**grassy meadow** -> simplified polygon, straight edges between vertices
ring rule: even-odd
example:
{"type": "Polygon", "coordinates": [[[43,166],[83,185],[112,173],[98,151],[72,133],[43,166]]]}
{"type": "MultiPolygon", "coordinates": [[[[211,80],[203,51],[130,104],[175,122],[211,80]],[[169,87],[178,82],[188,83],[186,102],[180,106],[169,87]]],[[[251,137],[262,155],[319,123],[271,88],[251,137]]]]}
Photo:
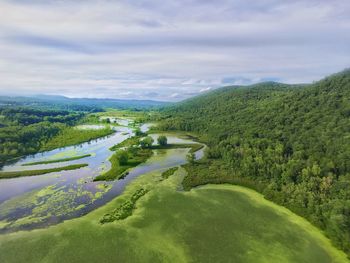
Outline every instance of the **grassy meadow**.
{"type": "Polygon", "coordinates": [[[1,172],[0,170],[0,179],[11,178],[26,176],[33,176],[45,174],[49,173],[62,171],[73,170],[88,166],[89,165],[84,163],[82,164],[74,164],[60,167],[54,168],[43,169],[35,170],[12,171],[6,172],[1,172]]]}
{"type": "Polygon", "coordinates": [[[64,129],[56,136],[51,139],[41,147],[40,151],[47,151],[59,148],[78,144],[96,139],[109,135],[115,132],[114,130],[109,127],[102,129],[88,129],[84,130],[82,129],[77,129],[74,127],[69,127],[64,129]]]}

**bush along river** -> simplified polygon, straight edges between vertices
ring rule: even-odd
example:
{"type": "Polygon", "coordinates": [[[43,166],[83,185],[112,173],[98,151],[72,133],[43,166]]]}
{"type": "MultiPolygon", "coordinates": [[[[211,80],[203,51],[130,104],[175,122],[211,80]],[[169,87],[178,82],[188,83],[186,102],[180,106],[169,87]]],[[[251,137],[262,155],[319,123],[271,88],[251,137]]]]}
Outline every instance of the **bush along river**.
{"type": "MultiPolygon", "coordinates": [[[[0,234],[20,230],[29,230],[49,226],[72,218],[81,216],[103,205],[115,197],[121,194],[127,184],[139,175],[158,170],[165,170],[170,167],[186,164],[186,156],[189,150],[188,148],[182,148],[153,150],[154,154],[145,162],[130,170],[127,176],[120,180],[95,182],[92,180],[97,176],[110,169],[111,165],[108,159],[114,153],[109,148],[135,135],[130,121],[125,119],[117,126],[113,126],[116,132],[111,135],[92,141],[73,146],[66,147],[25,157],[15,163],[3,167],[1,172],[9,172],[50,169],[72,165],[86,164],[86,166],[73,170],[66,170],[38,175],[12,178],[0,180],[0,234]]],[[[167,135],[169,144],[182,144],[197,143],[189,139],[182,139],[174,135],[167,135]]],[[[79,125],[79,129],[93,129],[105,127],[97,125],[93,126],[89,125],[85,126],[79,125]]],[[[203,154],[203,148],[195,153],[197,158],[201,158],[203,154]]],[[[149,124],[139,126],[144,133],[149,128],[149,124]]],[[[152,134],[155,139],[158,134],[152,134]]]]}

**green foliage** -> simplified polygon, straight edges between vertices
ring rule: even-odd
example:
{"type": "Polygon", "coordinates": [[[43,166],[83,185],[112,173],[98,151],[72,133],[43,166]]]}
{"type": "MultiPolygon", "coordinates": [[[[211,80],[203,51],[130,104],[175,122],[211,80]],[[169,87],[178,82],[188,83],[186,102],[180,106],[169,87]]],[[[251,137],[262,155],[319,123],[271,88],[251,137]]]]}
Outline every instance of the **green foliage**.
{"type": "Polygon", "coordinates": [[[21,165],[24,166],[28,166],[42,164],[49,164],[54,163],[65,162],[69,161],[76,160],[84,158],[89,157],[92,155],[90,154],[85,154],[87,155],[83,155],[71,157],[59,159],[43,161],[33,162],[26,163],[21,165]]]}
{"type": "MultiPolygon", "coordinates": [[[[140,128],[136,128],[135,131],[135,136],[140,137],[145,136],[148,134],[143,132],[142,132],[140,128]]],[[[136,120],[134,123],[135,125],[136,120]]]]}
{"type": "Polygon", "coordinates": [[[163,146],[167,145],[167,137],[163,135],[160,135],[157,139],[159,145],[163,146]]]}
{"type": "Polygon", "coordinates": [[[37,170],[25,170],[21,171],[1,172],[0,170],[0,179],[7,178],[11,178],[27,176],[32,176],[45,174],[49,173],[62,171],[67,170],[73,170],[88,166],[88,164],[72,164],[74,165],[70,165],[61,167],[45,169],[37,170]]]}
{"type": "Polygon", "coordinates": [[[26,106],[33,107],[34,104],[37,108],[49,109],[53,109],[51,108],[62,110],[62,109],[74,111],[97,112],[107,108],[129,111],[141,112],[145,110],[159,109],[159,108],[170,103],[165,102],[145,100],[131,100],[109,99],[95,99],[91,98],[87,99],[83,98],[68,98],[63,96],[59,96],[41,95],[43,96],[23,97],[10,97],[0,96],[0,104],[5,105],[9,105],[26,106]]]}
{"type": "Polygon", "coordinates": [[[162,173],[161,175],[163,179],[167,179],[168,178],[176,172],[179,168],[180,167],[173,167],[163,172],[162,173]]]}
{"type": "Polygon", "coordinates": [[[126,218],[130,216],[135,208],[136,203],[138,199],[139,199],[143,196],[149,191],[140,187],[131,197],[130,200],[128,200],[123,203],[111,213],[104,214],[100,221],[101,224],[109,223],[117,220],[121,220],[126,218]]]}
{"type": "Polygon", "coordinates": [[[55,226],[33,231],[19,231],[15,233],[0,235],[0,261],[8,263],[67,262],[134,262],[195,262],[276,263],[316,262],[321,263],[343,263],[348,262],[345,255],[334,248],[318,229],[314,228],[306,221],[287,210],[268,201],[259,194],[246,188],[229,185],[212,185],[193,189],[189,192],[178,191],[179,185],[171,182],[181,178],[170,177],[166,183],[156,180],[154,172],[139,177],[132,181],[120,195],[101,207],[83,216],[55,226]],[[142,198],[137,201],[130,217],[126,219],[103,224],[99,223],[105,214],[110,214],[123,203],[131,200],[131,196],[142,187],[150,191],[142,198]]]}
{"type": "Polygon", "coordinates": [[[137,136],[132,136],[134,137],[131,137],[109,148],[112,151],[114,151],[122,147],[130,147],[139,145],[141,137],[137,136]]]}
{"type": "Polygon", "coordinates": [[[0,109],[0,164],[1,167],[5,162],[17,157],[38,152],[45,143],[55,136],[62,130],[79,121],[84,115],[81,113],[70,112],[61,110],[47,110],[35,108],[6,106],[2,106],[0,109]]]}
{"type": "Polygon", "coordinates": [[[152,137],[148,136],[146,137],[140,141],[140,146],[143,148],[148,148],[152,147],[153,142],[154,144],[154,139],[152,137]]]}
{"type": "Polygon", "coordinates": [[[126,165],[128,162],[128,155],[127,151],[123,150],[119,150],[121,151],[118,151],[118,157],[119,163],[122,167],[122,165],[126,165]]]}
{"type": "Polygon", "coordinates": [[[136,166],[146,161],[154,153],[149,149],[141,149],[137,147],[131,147],[124,151],[119,151],[113,154],[109,160],[111,163],[111,169],[104,173],[95,177],[93,181],[109,181],[119,179],[124,177],[128,174],[127,170],[136,166]],[[121,161],[119,160],[125,158],[121,161]],[[126,163],[125,161],[126,158],[126,163]]]}
{"type": "Polygon", "coordinates": [[[176,144],[158,145],[154,145],[150,148],[153,149],[168,149],[185,148],[190,148],[189,153],[194,153],[203,148],[205,146],[202,144],[193,143],[189,143],[187,144],[176,144]]]}
{"type": "Polygon", "coordinates": [[[349,164],[350,156],[350,71],[348,70],[313,84],[296,86],[273,83],[266,83],[245,87],[226,87],[184,102],[165,110],[159,128],[165,130],[181,130],[197,132],[210,148],[205,152],[209,163],[198,166],[211,171],[216,176],[203,176],[196,173],[190,173],[183,183],[188,187],[211,182],[215,183],[228,182],[243,184],[259,190],[268,198],[305,217],[326,232],[333,242],[350,254],[350,168],[349,164]],[[218,172],[216,167],[226,167],[218,172]]]}
{"type": "Polygon", "coordinates": [[[115,132],[114,130],[109,127],[102,129],[79,129],[72,127],[68,127],[61,130],[58,135],[57,135],[51,139],[41,147],[40,151],[45,151],[54,149],[71,145],[73,145],[89,141],[102,137],[109,135],[115,132]]]}
{"type": "Polygon", "coordinates": [[[187,161],[192,165],[195,163],[195,157],[194,153],[188,153],[186,156],[187,161]]]}

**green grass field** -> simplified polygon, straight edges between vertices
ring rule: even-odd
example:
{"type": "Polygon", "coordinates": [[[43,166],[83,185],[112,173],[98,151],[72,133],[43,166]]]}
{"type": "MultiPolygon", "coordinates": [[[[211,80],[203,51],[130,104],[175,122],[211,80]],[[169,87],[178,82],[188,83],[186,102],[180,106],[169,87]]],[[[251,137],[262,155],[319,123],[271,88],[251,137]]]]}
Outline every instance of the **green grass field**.
{"type": "Polygon", "coordinates": [[[102,207],[80,218],[74,219],[46,229],[0,235],[0,262],[119,262],[255,262],[295,262],[299,263],[347,262],[345,254],[335,249],[319,230],[315,228],[305,220],[293,214],[288,210],[264,199],[260,194],[242,187],[227,185],[209,185],[186,192],[177,191],[185,172],[182,168],[165,180],[161,177],[161,171],[140,176],[127,187],[123,194],[102,207]],[[103,215],[112,211],[128,200],[141,187],[149,192],[137,200],[132,215],[123,220],[119,220],[101,225],[99,221],[103,215]]]}

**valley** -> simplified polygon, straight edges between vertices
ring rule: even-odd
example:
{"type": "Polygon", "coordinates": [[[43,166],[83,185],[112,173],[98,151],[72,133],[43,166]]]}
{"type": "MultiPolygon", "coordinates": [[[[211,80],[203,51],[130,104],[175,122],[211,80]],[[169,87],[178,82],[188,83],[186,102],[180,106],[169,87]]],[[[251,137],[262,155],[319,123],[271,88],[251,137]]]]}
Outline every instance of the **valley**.
{"type": "MultiPolygon", "coordinates": [[[[309,86],[290,87],[279,84],[264,84],[259,86],[223,88],[203,96],[157,110],[140,111],[108,109],[98,112],[54,112],[43,109],[32,111],[31,116],[41,125],[50,125],[59,129],[35,144],[32,140],[33,152],[13,159],[14,152],[3,148],[3,164],[0,174],[0,262],[71,262],[78,261],[95,262],[99,260],[106,262],[200,262],[225,261],[233,256],[236,262],[348,262],[347,199],[348,194],[346,166],[348,126],[348,89],[340,90],[333,96],[337,81],[348,88],[348,72],[309,86]],[[315,117],[330,118],[337,123],[337,130],[319,120],[315,117]],[[57,114],[50,123],[38,116],[42,114],[57,114]],[[306,109],[298,107],[301,98],[311,101],[306,109]],[[321,126],[325,131],[317,144],[315,134],[319,134],[321,126]],[[319,151],[322,142],[328,145],[326,152],[319,151]],[[321,110],[317,105],[326,98],[327,102],[321,110]],[[327,144],[328,136],[333,136],[333,146],[327,144]],[[276,113],[270,112],[283,105],[284,109],[276,113]],[[267,116],[272,119],[268,122],[261,122],[267,116]],[[314,148],[305,147],[313,142],[314,148]]],[[[5,112],[3,132],[18,125],[27,132],[32,123],[20,123],[5,112]]],[[[12,108],[22,120],[28,118],[28,109],[12,108]]],[[[6,133],[6,145],[21,150],[20,145],[11,143],[10,133],[6,133]]],[[[43,138],[42,129],[37,129],[39,138],[43,138]]]]}

